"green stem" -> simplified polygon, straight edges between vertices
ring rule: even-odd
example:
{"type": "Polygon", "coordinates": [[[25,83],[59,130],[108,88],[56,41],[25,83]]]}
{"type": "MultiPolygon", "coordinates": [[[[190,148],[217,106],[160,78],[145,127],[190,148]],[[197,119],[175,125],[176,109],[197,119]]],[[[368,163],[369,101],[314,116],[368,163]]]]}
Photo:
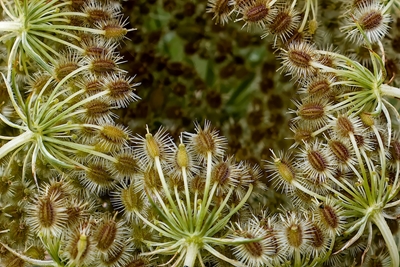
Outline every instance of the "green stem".
{"type": "Polygon", "coordinates": [[[382,96],[390,96],[400,98],[400,89],[396,87],[391,86],[386,84],[382,84],[380,87],[380,91],[382,96]]]}
{"type": "Polygon", "coordinates": [[[393,235],[384,217],[382,212],[378,212],[371,216],[371,219],[374,224],[378,227],[386,243],[387,248],[391,257],[392,267],[398,267],[400,264],[398,247],[393,237],[393,235]]]}
{"type": "Polygon", "coordinates": [[[187,247],[185,260],[183,266],[186,267],[194,267],[195,265],[196,260],[198,251],[199,249],[198,245],[193,243],[190,243],[188,247],[187,247]]]}
{"type": "Polygon", "coordinates": [[[4,31],[13,32],[19,31],[22,27],[22,24],[20,22],[4,21],[0,21],[0,31],[4,31]]]}
{"type": "Polygon", "coordinates": [[[22,134],[16,137],[12,140],[8,142],[0,148],[0,159],[4,157],[10,152],[29,142],[33,140],[34,133],[28,130],[22,134]]]}

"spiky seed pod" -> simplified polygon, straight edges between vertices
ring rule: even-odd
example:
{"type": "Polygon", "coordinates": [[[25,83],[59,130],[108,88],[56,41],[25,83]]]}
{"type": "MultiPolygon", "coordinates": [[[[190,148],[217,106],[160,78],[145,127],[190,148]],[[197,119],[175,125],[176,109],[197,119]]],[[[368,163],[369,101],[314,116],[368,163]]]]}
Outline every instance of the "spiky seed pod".
{"type": "Polygon", "coordinates": [[[145,168],[148,167],[152,167],[155,163],[156,158],[158,158],[163,166],[166,162],[169,161],[172,156],[172,149],[171,151],[172,144],[170,139],[164,128],[159,129],[154,136],[149,132],[148,127],[146,127],[147,133],[144,138],[138,135],[132,139],[136,145],[135,145],[137,157],[143,164],[145,168]]]}
{"type": "Polygon", "coordinates": [[[216,129],[212,129],[210,121],[206,120],[204,124],[204,130],[197,122],[195,125],[196,134],[185,132],[184,135],[188,138],[189,144],[193,149],[194,153],[198,158],[201,162],[207,158],[207,154],[210,153],[214,157],[219,158],[223,156],[224,152],[224,148],[227,142],[225,137],[221,136],[218,136],[218,132],[216,129]]]}
{"type": "Polygon", "coordinates": [[[261,197],[268,188],[262,181],[264,175],[262,170],[260,166],[256,164],[252,166],[252,164],[245,162],[241,162],[240,165],[241,173],[238,180],[238,185],[236,188],[235,192],[238,198],[238,199],[242,199],[246,192],[249,185],[252,184],[254,189],[252,192],[252,196],[257,197],[261,197]]]}
{"type": "Polygon", "coordinates": [[[130,149],[125,149],[113,154],[115,161],[110,163],[110,165],[109,169],[113,175],[119,177],[117,178],[121,179],[125,177],[131,178],[140,171],[139,161],[134,154],[134,151],[130,149]]]}
{"type": "Polygon", "coordinates": [[[317,223],[313,222],[310,227],[310,234],[311,238],[310,243],[310,248],[311,254],[315,257],[319,256],[322,257],[327,253],[329,244],[329,237],[322,227],[320,227],[317,223]]]}
{"type": "Polygon", "coordinates": [[[271,244],[271,240],[266,236],[268,236],[267,231],[263,228],[259,226],[260,222],[256,218],[249,222],[243,227],[236,223],[236,228],[238,228],[233,236],[234,237],[238,236],[243,238],[250,239],[254,239],[264,237],[264,238],[258,241],[251,242],[239,245],[233,248],[233,254],[243,263],[247,266],[252,267],[257,267],[262,266],[265,264],[270,263],[270,257],[268,257],[274,253],[274,248],[271,244]]]}
{"type": "Polygon", "coordinates": [[[268,32],[261,37],[265,37],[269,33],[275,36],[274,39],[274,45],[276,45],[278,38],[284,42],[286,42],[289,37],[293,34],[294,30],[298,28],[300,20],[300,17],[297,11],[293,7],[286,6],[278,9],[275,15],[268,26],[268,32]]]}
{"type": "Polygon", "coordinates": [[[341,170],[346,170],[349,168],[350,164],[354,164],[354,158],[353,151],[347,141],[346,143],[338,140],[329,140],[328,142],[328,146],[332,154],[335,158],[338,164],[339,168],[341,168],[341,170]]]}
{"type": "Polygon", "coordinates": [[[216,21],[214,22],[217,24],[221,23],[222,24],[228,23],[231,14],[233,9],[233,6],[230,0],[208,0],[207,9],[206,13],[210,13],[214,14],[212,19],[216,21]]]}
{"type": "Polygon", "coordinates": [[[65,241],[65,247],[63,253],[67,261],[69,266],[84,266],[93,263],[96,255],[96,251],[91,229],[92,226],[90,222],[85,222],[79,226],[75,227],[70,231],[67,231],[65,241]]]}
{"type": "Polygon", "coordinates": [[[197,175],[191,179],[190,184],[190,190],[193,194],[197,193],[201,195],[202,194],[204,193],[205,184],[205,180],[202,176],[198,175],[197,175]]]}
{"type": "Polygon", "coordinates": [[[99,259],[101,266],[109,267],[126,266],[130,263],[134,249],[130,240],[124,240],[122,244],[117,244],[115,250],[111,251],[106,254],[102,254],[99,259]]]}
{"type": "Polygon", "coordinates": [[[273,161],[267,161],[266,169],[270,174],[270,179],[272,179],[277,189],[279,189],[284,192],[289,193],[294,189],[293,184],[297,179],[296,174],[296,169],[291,160],[290,154],[283,154],[283,152],[280,152],[277,157],[273,151],[271,151],[273,155],[272,157],[273,161]]]}
{"type": "Polygon", "coordinates": [[[89,38],[85,38],[81,43],[81,45],[84,51],[83,55],[91,57],[100,57],[103,55],[111,54],[112,53],[116,50],[117,44],[111,40],[107,40],[102,37],[98,36],[94,37],[90,36],[89,38]]]}
{"type": "Polygon", "coordinates": [[[69,51],[68,51],[57,60],[57,65],[54,66],[53,74],[57,81],[60,81],[72,72],[78,69],[80,65],[80,58],[76,53],[69,51]]]}
{"type": "Polygon", "coordinates": [[[294,255],[295,251],[299,251],[302,253],[306,252],[310,243],[312,239],[311,230],[311,225],[309,221],[305,219],[297,213],[293,212],[288,212],[284,215],[280,214],[281,221],[281,225],[278,231],[278,237],[280,244],[282,244],[284,250],[290,255],[294,255]]]}
{"type": "Polygon", "coordinates": [[[292,124],[291,129],[291,130],[294,134],[293,138],[295,142],[296,143],[291,146],[294,147],[300,144],[307,143],[311,142],[314,138],[312,135],[313,131],[309,129],[306,127],[301,127],[297,126],[294,124],[292,124]]]}
{"type": "MultiPolygon", "coordinates": [[[[40,92],[48,81],[50,80],[51,76],[49,73],[45,72],[37,71],[39,72],[36,72],[30,77],[28,87],[28,91],[31,92],[36,93],[36,94],[40,92]]],[[[46,90],[45,94],[52,90],[46,90]]]]}
{"type": "Polygon", "coordinates": [[[364,126],[368,127],[368,128],[373,126],[374,124],[375,126],[375,121],[374,117],[370,114],[369,113],[361,112],[359,115],[360,119],[364,126]]]}
{"type": "Polygon", "coordinates": [[[360,119],[355,117],[350,117],[346,115],[339,115],[335,118],[334,123],[334,133],[340,138],[349,138],[349,135],[359,133],[362,126],[360,119]]]}
{"type": "Polygon", "coordinates": [[[321,203],[317,203],[314,207],[316,217],[323,227],[332,235],[340,235],[344,229],[345,217],[343,216],[343,212],[341,208],[337,204],[336,206],[332,199],[328,198],[325,202],[321,203]]]}
{"type": "Polygon", "coordinates": [[[124,226],[124,220],[118,221],[116,219],[116,213],[112,218],[108,215],[104,216],[99,224],[97,225],[93,235],[93,239],[95,243],[96,247],[101,253],[103,255],[107,257],[107,254],[116,256],[119,251],[119,247],[120,249],[124,244],[124,240],[128,234],[127,230],[124,226]]]}
{"type": "Polygon", "coordinates": [[[299,117],[295,117],[293,120],[294,123],[301,122],[301,125],[306,129],[314,130],[320,128],[326,124],[328,120],[328,116],[330,113],[331,106],[326,98],[307,98],[302,101],[302,103],[298,102],[294,102],[297,107],[297,111],[292,111],[299,117]]]}
{"type": "Polygon", "coordinates": [[[49,196],[54,194],[54,195],[59,197],[60,199],[64,199],[68,197],[72,194],[73,190],[70,183],[66,181],[66,177],[62,177],[61,179],[52,179],[49,184],[46,184],[43,194],[49,196]]]}
{"type": "Polygon", "coordinates": [[[84,65],[87,65],[90,73],[96,76],[112,75],[113,74],[120,73],[122,70],[119,69],[119,64],[123,63],[121,61],[122,57],[114,53],[110,53],[108,54],[102,54],[99,56],[87,56],[84,60],[84,65]]]}
{"type": "Polygon", "coordinates": [[[349,16],[347,25],[341,28],[346,32],[348,38],[353,41],[359,44],[368,43],[375,43],[381,40],[387,33],[389,29],[389,24],[391,20],[390,16],[387,11],[385,13],[385,6],[378,3],[373,3],[369,4],[364,4],[360,7],[356,8],[349,16]],[[357,26],[359,26],[363,32],[362,34],[357,26]],[[367,40],[364,39],[366,36],[367,40]]]}
{"type": "Polygon", "coordinates": [[[17,245],[21,246],[25,245],[28,240],[31,240],[32,236],[32,234],[30,231],[30,225],[23,221],[21,221],[15,220],[17,221],[13,221],[8,225],[9,231],[8,236],[10,240],[17,245]]]}
{"type": "Polygon", "coordinates": [[[96,94],[104,90],[104,85],[101,79],[95,76],[91,75],[87,75],[82,80],[77,83],[79,88],[81,88],[85,89],[85,93],[89,96],[95,95],[96,94]]]}
{"type": "Polygon", "coordinates": [[[112,152],[119,151],[128,146],[128,141],[129,143],[131,133],[127,128],[121,125],[108,124],[100,126],[102,127],[98,132],[97,141],[98,139],[98,143],[94,147],[100,151],[107,152],[112,152]]]}
{"type": "Polygon", "coordinates": [[[27,221],[32,227],[33,231],[37,233],[41,233],[45,236],[53,236],[57,237],[61,236],[65,227],[67,223],[68,217],[66,211],[64,199],[60,199],[58,195],[53,194],[51,195],[41,196],[36,199],[34,203],[30,204],[27,208],[27,212],[28,216],[27,221]]]}
{"type": "Polygon", "coordinates": [[[271,23],[273,16],[277,11],[270,5],[269,0],[249,0],[251,1],[246,1],[238,11],[242,14],[242,17],[236,21],[242,20],[246,23],[242,26],[250,28],[254,25],[258,25],[260,28],[265,29],[267,25],[271,23]]]}
{"type": "Polygon", "coordinates": [[[111,39],[117,41],[123,39],[128,32],[128,31],[125,27],[127,23],[127,20],[124,21],[121,17],[120,19],[114,19],[106,21],[101,21],[97,23],[96,23],[98,28],[104,31],[104,37],[107,39],[111,39]]]}
{"type": "Polygon", "coordinates": [[[140,83],[132,83],[134,77],[128,78],[122,75],[115,75],[115,74],[108,77],[105,81],[105,88],[108,90],[109,94],[107,95],[112,103],[119,107],[123,108],[129,106],[130,102],[138,100],[139,98],[134,92],[136,86],[140,85],[140,83]]]}
{"type": "Polygon", "coordinates": [[[94,100],[87,102],[83,107],[84,113],[80,114],[79,117],[82,120],[88,123],[99,124],[111,123],[113,120],[112,118],[116,115],[111,112],[112,108],[112,107],[109,101],[104,99],[94,99],[94,100]]]}
{"type": "Polygon", "coordinates": [[[139,220],[135,213],[138,212],[147,218],[147,211],[149,207],[150,203],[146,199],[138,184],[138,182],[132,182],[129,186],[123,181],[120,186],[117,186],[117,190],[112,192],[112,197],[111,201],[115,209],[122,211],[124,215],[128,222],[132,222],[134,220],[139,220]]]}
{"type": "Polygon", "coordinates": [[[101,194],[114,188],[116,181],[115,176],[114,178],[104,162],[98,162],[96,163],[89,163],[86,169],[81,174],[79,177],[80,182],[84,185],[87,190],[101,194]]]}
{"type": "Polygon", "coordinates": [[[313,45],[304,41],[299,42],[293,42],[289,43],[286,50],[282,50],[280,57],[282,60],[282,67],[278,68],[281,70],[284,70],[291,74],[295,78],[299,79],[303,79],[312,75],[315,74],[316,70],[313,65],[313,62],[317,59],[317,55],[316,50],[313,45]]]}
{"type": "Polygon", "coordinates": [[[211,175],[212,183],[216,183],[217,187],[216,195],[220,196],[222,194],[227,192],[232,186],[236,187],[238,183],[239,176],[241,173],[241,169],[233,162],[233,158],[229,157],[224,161],[217,162],[213,166],[211,175]]]}
{"type": "Polygon", "coordinates": [[[334,76],[329,76],[320,74],[307,80],[304,86],[299,91],[300,93],[307,94],[307,96],[314,97],[321,97],[329,95],[332,91],[332,84],[335,80],[334,76]]]}
{"type": "Polygon", "coordinates": [[[99,2],[93,1],[88,1],[83,5],[82,10],[82,12],[86,14],[85,20],[86,19],[89,25],[94,25],[99,22],[109,20],[116,16],[117,16],[117,14],[113,8],[110,5],[106,4],[106,5],[99,2]]]}
{"type": "Polygon", "coordinates": [[[153,168],[148,168],[147,170],[143,172],[143,178],[142,178],[144,190],[149,194],[151,195],[155,194],[152,192],[158,192],[158,193],[162,192],[162,186],[158,172],[153,168]]]}
{"type": "MultiPolygon", "coordinates": [[[[157,235],[157,233],[142,221],[138,220],[139,221],[133,221],[129,226],[130,233],[129,238],[130,241],[133,245],[138,251],[145,251],[149,248],[146,242],[143,241],[148,240],[156,240],[156,241],[160,239],[160,236],[157,235]]],[[[146,256],[148,260],[151,260],[151,258],[147,256],[146,256]]],[[[141,261],[136,262],[140,264],[141,261]]]]}
{"type": "Polygon", "coordinates": [[[84,219],[88,217],[93,210],[94,205],[92,201],[74,197],[69,199],[68,198],[68,203],[66,212],[68,215],[68,226],[72,228],[74,227],[78,224],[84,219]]]}
{"type": "Polygon", "coordinates": [[[312,182],[316,184],[321,184],[325,183],[327,179],[333,175],[334,168],[333,163],[333,159],[332,155],[329,150],[323,147],[322,143],[318,142],[314,142],[314,143],[307,145],[305,149],[299,149],[301,150],[298,155],[299,158],[298,167],[303,173],[307,179],[311,179],[312,182]]]}

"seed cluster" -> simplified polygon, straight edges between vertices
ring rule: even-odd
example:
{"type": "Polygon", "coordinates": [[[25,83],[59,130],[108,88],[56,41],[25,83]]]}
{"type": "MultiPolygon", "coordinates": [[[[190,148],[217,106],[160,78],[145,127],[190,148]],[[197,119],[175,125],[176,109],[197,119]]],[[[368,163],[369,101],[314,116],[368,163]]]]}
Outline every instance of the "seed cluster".
{"type": "Polygon", "coordinates": [[[248,267],[281,266],[400,266],[399,245],[400,137],[397,101],[400,97],[398,85],[396,47],[398,29],[389,30],[400,7],[399,1],[359,0],[350,1],[218,0],[209,0],[206,12],[201,4],[151,0],[120,3],[113,0],[24,0],[18,1],[2,0],[1,4],[0,39],[7,49],[0,48],[0,65],[2,69],[0,128],[0,265],[11,266],[131,267],[172,266],[244,266],[248,267]],[[164,36],[143,30],[127,47],[138,44],[131,66],[145,84],[150,85],[157,79],[158,86],[149,91],[141,105],[135,106],[137,78],[130,77],[123,68],[124,58],[119,52],[126,35],[131,32],[121,12],[123,7],[143,13],[130,21],[146,27],[161,29],[165,24],[172,31],[164,36]],[[173,127],[176,142],[166,129],[158,126],[162,120],[156,114],[164,108],[168,117],[181,120],[182,125],[188,126],[196,110],[182,115],[184,109],[200,110],[207,117],[224,120],[221,130],[229,133],[229,141],[207,120],[195,123],[195,132],[182,132],[179,124],[173,127]],[[290,127],[285,127],[283,116],[277,115],[288,95],[282,84],[299,88],[291,110],[290,127]],[[278,148],[279,127],[292,130],[292,146],[276,153],[268,143],[258,146],[267,139],[278,148]],[[259,156],[271,155],[271,160],[265,162],[267,177],[259,166],[239,159],[259,156]],[[253,42],[251,33],[237,33],[235,26],[228,25],[231,19],[264,38],[253,42]],[[208,25],[205,12],[211,14],[210,21],[223,24],[237,35],[231,35],[222,27],[208,25]],[[260,99],[249,89],[256,80],[264,97],[260,99]],[[228,81],[241,81],[236,89],[225,88],[228,81]],[[204,98],[210,111],[202,109],[199,98],[204,98]],[[146,126],[140,119],[148,118],[150,112],[153,117],[146,126]],[[264,43],[271,43],[270,56],[264,43]],[[274,61],[275,56],[282,63],[279,68],[274,61]],[[178,101],[165,100],[172,94],[178,101]],[[210,47],[215,48],[216,54],[209,55],[210,47]],[[282,77],[282,72],[291,77],[291,81],[282,77]],[[203,24],[211,32],[204,34],[203,24]],[[239,152],[234,156],[226,150],[239,152]],[[245,131],[247,140],[240,138],[245,131]],[[280,203],[279,195],[286,199],[280,203]]]}

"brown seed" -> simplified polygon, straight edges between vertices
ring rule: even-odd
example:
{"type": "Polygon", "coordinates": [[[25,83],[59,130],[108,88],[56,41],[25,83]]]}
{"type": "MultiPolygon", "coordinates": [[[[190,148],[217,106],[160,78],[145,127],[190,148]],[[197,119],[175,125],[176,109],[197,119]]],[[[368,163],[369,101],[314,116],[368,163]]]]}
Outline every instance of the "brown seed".
{"type": "Polygon", "coordinates": [[[329,205],[320,205],[319,208],[320,213],[322,217],[324,223],[328,226],[333,229],[337,229],[339,226],[339,218],[337,214],[335,209],[329,205]]]}
{"type": "Polygon", "coordinates": [[[107,102],[97,99],[95,99],[85,104],[84,108],[86,109],[85,117],[87,121],[91,121],[104,120],[110,115],[110,106],[107,102]]]}
{"type": "Polygon", "coordinates": [[[118,68],[118,66],[114,60],[108,58],[100,57],[95,57],[91,62],[90,70],[95,74],[100,75],[111,73],[115,72],[118,68]]]}
{"type": "Polygon", "coordinates": [[[105,187],[105,188],[109,187],[114,183],[114,179],[106,168],[106,167],[100,164],[91,164],[90,163],[89,168],[86,172],[86,176],[84,176],[97,186],[101,187],[99,188],[105,187]]]}
{"type": "Polygon", "coordinates": [[[96,234],[95,239],[97,243],[97,248],[102,251],[105,251],[110,248],[113,244],[118,231],[116,222],[113,220],[111,220],[106,222],[99,227],[97,231],[97,236],[96,234]]]}
{"type": "Polygon", "coordinates": [[[294,139],[296,143],[302,143],[303,141],[307,143],[308,142],[313,138],[312,135],[312,131],[310,130],[298,128],[299,129],[295,129],[294,135],[294,139]]]}
{"type": "Polygon", "coordinates": [[[79,68],[78,64],[74,62],[70,62],[60,65],[57,66],[54,71],[55,76],[58,81],[60,81],[67,76],[67,75],[76,70],[79,68]]]}
{"type": "Polygon", "coordinates": [[[38,212],[38,218],[41,226],[47,228],[53,226],[56,221],[57,213],[53,204],[53,200],[48,197],[44,197],[46,198],[39,199],[38,212]]]}
{"type": "Polygon", "coordinates": [[[324,156],[318,151],[309,151],[307,154],[307,158],[309,162],[314,169],[319,172],[322,172],[326,170],[327,168],[327,162],[324,156]]]}
{"type": "Polygon", "coordinates": [[[380,26],[382,22],[383,18],[383,16],[381,12],[377,10],[372,10],[368,13],[363,15],[359,20],[360,26],[365,30],[373,30],[380,26]]]}
{"type": "Polygon", "coordinates": [[[330,84],[327,79],[323,78],[325,79],[317,79],[311,82],[308,86],[307,90],[310,95],[317,95],[319,96],[324,95],[329,92],[331,88],[330,85],[330,84]]]}
{"type": "Polygon", "coordinates": [[[338,116],[336,124],[338,133],[344,137],[348,137],[350,133],[354,133],[355,130],[352,122],[347,117],[343,116],[338,116]]]}
{"type": "Polygon", "coordinates": [[[321,103],[316,102],[314,103],[305,103],[300,106],[298,111],[298,115],[303,118],[301,119],[308,120],[315,120],[323,118],[325,116],[325,112],[324,105],[321,103]]]}
{"type": "Polygon", "coordinates": [[[349,160],[350,156],[350,153],[348,149],[342,142],[338,141],[330,141],[329,144],[329,146],[331,150],[338,160],[339,160],[343,163],[345,163],[349,160]]]}
{"type": "Polygon", "coordinates": [[[87,20],[92,24],[102,21],[106,21],[110,19],[110,13],[102,9],[89,9],[91,10],[86,10],[87,16],[88,14],[87,20]]]}
{"type": "Polygon", "coordinates": [[[216,165],[215,165],[212,173],[213,181],[216,182],[220,185],[224,185],[228,183],[229,183],[231,173],[230,166],[225,162],[221,162],[216,165]]]}
{"type": "Polygon", "coordinates": [[[291,224],[287,229],[286,235],[288,242],[291,247],[298,248],[303,244],[303,231],[301,225],[297,224],[291,224]]]}
{"type": "Polygon", "coordinates": [[[114,169],[117,173],[118,174],[124,176],[131,176],[139,171],[139,167],[137,159],[133,156],[133,153],[123,153],[114,157],[118,161],[114,163],[114,169]]]}
{"type": "Polygon", "coordinates": [[[396,161],[400,161],[400,142],[396,140],[392,142],[391,147],[391,155],[393,160],[396,161]]]}
{"type": "Polygon", "coordinates": [[[293,64],[297,67],[302,68],[306,68],[310,67],[310,64],[312,60],[312,56],[304,51],[298,50],[293,49],[288,51],[288,57],[292,64],[293,64]]]}
{"type": "Polygon", "coordinates": [[[271,33],[277,35],[284,36],[291,31],[291,24],[293,20],[293,18],[285,9],[284,11],[280,11],[276,16],[273,21],[269,26],[271,33]]]}
{"type": "Polygon", "coordinates": [[[312,242],[311,243],[314,248],[318,248],[317,249],[322,247],[324,243],[325,239],[325,237],[322,230],[318,225],[314,224],[313,225],[311,228],[312,240],[312,242]]]}
{"type": "Polygon", "coordinates": [[[263,1],[257,1],[257,2],[249,4],[249,6],[245,8],[243,18],[244,21],[248,22],[252,22],[254,23],[262,21],[266,19],[268,15],[270,10],[263,1]]]}
{"type": "Polygon", "coordinates": [[[103,87],[102,83],[98,80],[92,80],[94,81],[89,81],[86,83],[85,83],[84,87],[87,93],[92,95],[97,93],[101,91],[102,91],[103,87]]]}
{"type": "Polygon", "coordinates": [[[100,57],[98,56],[106,55],[109,51],[110,50],[104,47],[90,46],[85,48],[85,55],[90,56],[95,56],[100,57]]]}
{"type": "MultiPolygon", "coordinates": [[[[251,242],[249,243],[245,243],[244,246],[246,250],[251,256],[256,257],[261,257],[263,254],[263,249],[262,245],[258,242],[251,242]]],[[[248,233],[245,236],[245,237],[250,239],[255,238],[254,236],[248,233]]]]}

